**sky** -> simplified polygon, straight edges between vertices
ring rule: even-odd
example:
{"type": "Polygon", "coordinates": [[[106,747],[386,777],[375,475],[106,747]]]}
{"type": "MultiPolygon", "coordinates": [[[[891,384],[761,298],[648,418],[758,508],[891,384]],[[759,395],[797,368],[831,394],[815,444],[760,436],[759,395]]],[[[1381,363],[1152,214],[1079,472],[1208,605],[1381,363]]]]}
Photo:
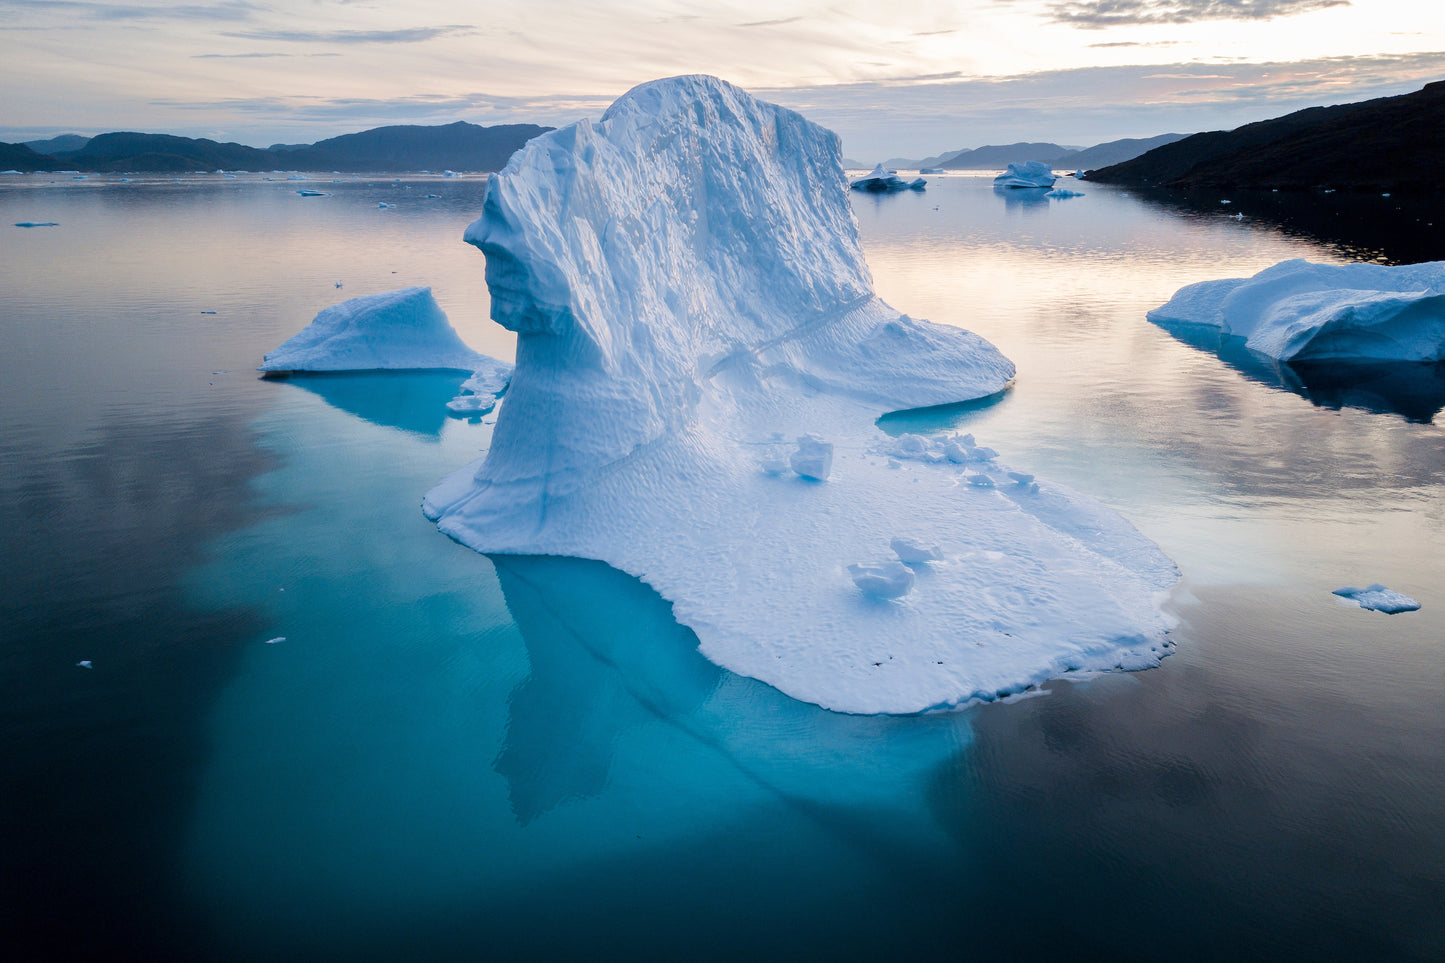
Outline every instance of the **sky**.
{"type": "Polygon", "coordinates": [[[599,115],[611,101],[639,82],[685,73],[715,74],[838,131],[847,156],[867,162],[1027,140],[1086,146],[1119,138],[1225,129],[1306,107],[1405,93],[1445,76],[1445,3],[1440,0],[973,0],[910,2],[827,0],[714,3],[643,0],[480,2],[472,0],[231,0],[172,3],[141,0],[0,0],[0,141],[15,142],[68,133],[142,130],[250,144],[303,143],[388,124],[525,123],[556,125],[599,115]]]}

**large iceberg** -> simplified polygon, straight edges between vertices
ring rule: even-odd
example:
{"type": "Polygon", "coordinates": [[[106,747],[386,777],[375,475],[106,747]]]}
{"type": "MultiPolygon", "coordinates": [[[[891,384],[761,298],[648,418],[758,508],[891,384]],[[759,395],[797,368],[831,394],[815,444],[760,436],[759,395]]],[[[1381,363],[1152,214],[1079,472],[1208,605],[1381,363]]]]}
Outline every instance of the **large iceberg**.
{"type": "Polygon", "coordinates": [[[1166,328],[1209,328],[1226,337],[1241,339],[1249,350],[1281,361],[1327,363],[1394,361],[1437,362],[1445,360],[1445,261],[1398,266],[1363,263],[1331,265],[1296,259],[1274,265],[1249,278],[1197,282],[1180,289],[1169,302],[1147,313],[1149,320],[1166,328]]]}
{"type": "Polygon", "coordinates": [[[996,187],[1007,188],[1051,188],[1057,179],[1049,164],[1037,161],[1008,163],[1004,172],[996,176],[993,183],[996,187]]]}
{"type": "Polygon", "coordinates": [[[270,372],[299,371],[350,371],[391,369],[447,369],[504,373],[508,365],[472,350],[462,341],[427,287],[412,287],[347,300],[320,311],[308,326],[265,356],[259,370],[270,372]]]}
{"type": "Polygon", "coordinates": [[[651,584],[697,634],[703,654],[725,668],[766,681],[796,698],[848,712],[917,712],[1006,696],[1065,672],[1152,666],[1169,648],[1157,598],[1178,578],[1172,563],[1118,515],[1082,496],[1010,471],[971,438],[889,438],[874,421],[888,411],[988,397],[1008,387],[1015,369],[993,346],[970,332],[909,318],[876,298],[861,250],[836,134],[719,80],[695,75],[644,84],[620,98],[597,123],[582,121],[531,140],[488,182],[481,217],[465,233],[484,252],[494,319],[518,334],[517,365],[486,456],[445,478],[425,498],[424,509],[445,533],[484,553],[566,555],[600,559],[651,584]]]}

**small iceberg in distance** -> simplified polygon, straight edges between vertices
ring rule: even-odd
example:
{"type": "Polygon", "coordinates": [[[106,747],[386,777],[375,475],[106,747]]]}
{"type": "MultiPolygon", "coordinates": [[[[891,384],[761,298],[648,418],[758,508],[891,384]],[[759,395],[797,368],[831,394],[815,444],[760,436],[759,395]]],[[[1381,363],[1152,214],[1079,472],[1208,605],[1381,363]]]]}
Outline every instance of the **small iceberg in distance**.
{"type": "Polygon", "coordinates": [[[304,197],[309,197],[330,196],[330,192],[326,192],[308,189],[298,189],[295,193],[304,197]]]}
{"type": "Polygon", "coordinates": [[[1147,313],[1148,320],[1165,328],[1211,329],[1223,336],[1242,339],[1249,350],[1269,358],[1292,363],[1445,362],[1445,261],[1396,266],[1362,263],[1330,266],[1297,259],[1274,265],[1249,278],[1197,282],[1180,289],[1169,302],[1147,313]]]}
{"type": "Polygon", "coordinates": [[[907,182],[895,172],[886,168],[879,163],[871,173],[855,180],[850,185],[853,190],[857,190],[878,193],[891,193],[906,190],[923,190],[927,182],[921,177],[907,182]]]}
{"type": "Polygon", "coordinates": [[[943,168],[933,167],[928,167],[924,168],[920,168],[918,173],[922,174],[937,175],[946,173],[943,168]]]}
{"type": "Polygon", "coordinates": [[[1363,589],[1349,586],[1334,590],[1332,594],[1353,601],[1364,609],[1378,611],[1388,614],[1396,614],[1420,609],[1420,602],[1402,593],[1391,590],[1382,584],[1374,583],[1363,589]]]}
{"type": "Polygon", "coordinates": [[[1005,171],[997,176],[993,182],[996,187],[1009,188],[1051,188],[1057,179],[1049,165],[1038,161],[1008,163],[1005,171]]]}
{"type": "Polygon", "coordinates": [[[836,134],[714,77],[690,76],[645,83],[618,99],[599,121],[581,121],[530,140],[486,185],[481,214],[464,236],[485,254],[492,318],[517,334],[517,359],[486,455],[446,476],[427,494],[422,507],[443,533],[483,553],[591,557],[643,580],[669,602],[708,660],[807,702],[852,713],[915,713],[999,698],[1065,673],[1154,666],[1171,649],[1160,601],[1179,576],[1169,558],[1118,515],[1082,494],[1011,471],[998,454],[963,438],[919,438],[900,448],[875,423],[883,413],[995,396],[1010,385],[1016,369],[993,345],[969,331],[910,318],[877,298],[861,248],[836,134]]]}
{"type": "Polygon", "coordinates": [[[44,227],[59,226],[58,222],[53,222],[49,221],[45,222],[21,221],[23,222],[15,222],[14,226],[22,228],[31,228],[44,227]]]}
{"type": "Polygon", "coordinates": [[[429,287],[413,287],[350,299],[320,311],[307,327],[264,356],[261,372],[305,372],[417,369],[445,369],[467,371],[506,365],[475,351],[463,343],[436,302],[429,287]]]}
{"type": "Polygon", "coordinates": [[[1045,193],[1046,197],[1058,199],[1067,199],[1085,196],[1084,192],[1080,192],[1062,188],[1056,188],[1045,193]]]}

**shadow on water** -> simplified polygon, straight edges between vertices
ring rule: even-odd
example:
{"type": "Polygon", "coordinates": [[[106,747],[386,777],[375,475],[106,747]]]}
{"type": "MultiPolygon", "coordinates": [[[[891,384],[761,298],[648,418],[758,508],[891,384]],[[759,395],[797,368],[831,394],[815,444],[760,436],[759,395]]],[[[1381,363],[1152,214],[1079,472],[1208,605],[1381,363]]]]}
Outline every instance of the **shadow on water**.
{"type": "Polygon", "coordinates": [[[435,438],[439,436],[449,416],[446,403],[458,395],[460,385],[469,373],[450,370],[424,370],[420,371],[379,371],[316,373],[298,373],[279,380],[316,394],[332,406],[373,424],[435,438]]]}
{"type": "Polygon", "coordinates": [[[271,469],[271,457],[256,448],[250,427],[222,419],[181,427],[108,423],[87,443],[58,455],[11,449],[0,454],[0,619],[0,819],[5,827],[0,848],[0,931],[13,959],[195,959],[208,940],[174,883],[197,768],[207,746],[200,721],[233,669],[239,650],[262,629],[246,609],[199,610],[184,602],[180,579],[211,539],[255,520],[250,480],[271,469]]]}
{"type": "Polygon", "coordinates": [[[1412,422],[1430,423],[1445,404],[1445,364],[1414,362],[1294,363],[1280,361],[1247,348],[1244,338],[1221,335],[1217,328],[1201,325],[1160,325],[1179,340],[1203,352],[1217,354],[1220,359],[1252,381],[1297,394],[1317,406],[1334,410],[1349,407],[1384,414],[1397,414],[1412,422]]]}

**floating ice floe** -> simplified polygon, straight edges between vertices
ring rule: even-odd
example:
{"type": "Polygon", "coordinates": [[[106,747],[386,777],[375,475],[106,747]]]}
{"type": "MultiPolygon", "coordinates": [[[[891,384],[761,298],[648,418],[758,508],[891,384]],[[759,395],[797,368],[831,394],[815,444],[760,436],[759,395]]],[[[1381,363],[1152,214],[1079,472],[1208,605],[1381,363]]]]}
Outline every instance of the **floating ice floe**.
{"type": "Polygon", "coordinates": [[[43,222],[23,221],[21,222],[15,222],[14,226],[22,228],[33,228],[42,227],[59,226],[58,222],[43,222]]]}
{"type": "Polygon", "coordinates": [[[91,660],[82,660],[76,663],[76,667],[81,667],[89,669],[93,669],[93,665],[91,660]]]}
{"type": "Polygon", "coordinates": [[[1437,362],[1445,359],[1445,261],[1398,266],[1361,263],[1341,265],[1318,264],[1298,259],[1279,263],[1249,278],[1199,282],[1180,289],[1168,303],[1147,313],[1150,321],[1165,327],[1193,326],[1216,329],[1222,336],[1243,339],[1250,350],[1279,360],[1298,362],[1405,361],[1437,362]]]}
{"type": "Polygon", "coordinates": [[[1391,590],[1379,583],[1374,583],[1363,589],[1349,586],[1334,590],[1332,594],[1354,601],[1362,608],[1392,614],[1417,610],[1421,607],[1418,601],[1402,593],[1391,590]]]}
{"type": "Polygon", "coordinates": [[[896,171],[885,168],[880,164],[869,174],[855,180],[850,185],[851,189],[879,193],[889,193],[907,190],[924,190],[926,183],[925,179],[920,177],[908,182],[897,175],[896,171]]]}
{"type": "Polygon", "coordinates": [[[1036,161],[1008,163],[1005,171],[994,179],[994,186],[1006,188],[1047,188],[1052,187],[1057,178],[1048,164],[1036,161]]]}
{"type": "Polygon", "coordinates": [[[447,403],[447,408],[453,414],[462,417],[485,414],[493,410],[508,386],[513,366],[487,357],[487,364],[477,369],[460,387],[458,396],[447,403]]]}
{"type": "Polygon", "coordinates": [[[298,189],[295,193],[301,196],[306,197],[331,196],[329,192],[319,191],[308,189],[298,189]]]}
{"type": "Polygon", "coordinates": [[[344,371],[390,369],[445,369],[469,371],[502,364],[469,348],[460,339],[432,295],[430,287],[414,287],[346,300],[321,311],[307,327],[265,356],[259,371],[344,371]]]}
{"type": "Polygon", "coordinates": [[[465,234],[484,253],[493,319],[517,333],[517,360],[486,456],[446,477],[424,498],[424,510],[446,534],[482,552],[598,558],[651,584],[699,639],[701,654],[730,670],[768,682],[795,698],[850,712],[918,712],[1002,697],[1066,672],[1154,666],[1170,647],[1158,599],[1178,578],[1171,561],[1116,513],[1067,489],[1012,478],[996,453],[961,435],[890,438],[874,422],[884,412],[993,396],[1010,385],[1015,367],[977,334],[904,316],[876,297],[860,247],[836,134],[715,78],[693,76],[647,83],[622,96],[598,122],[582,121],[531,140],[487,184],[481,216],[465,234]]]}
{"type": "Polygon", "coordinates": [[[943,168],[933,167],[919,168],[919,174],[937,175],[946,173],[943,168]]]}
{"type": "Polygon", "coordinates": [[[1066,199],[1084,196],[1084,192],[1080,192],[1062,188],[1056,188],[1047,192],[1045,196],[1057,199],[1066,199]]]}

